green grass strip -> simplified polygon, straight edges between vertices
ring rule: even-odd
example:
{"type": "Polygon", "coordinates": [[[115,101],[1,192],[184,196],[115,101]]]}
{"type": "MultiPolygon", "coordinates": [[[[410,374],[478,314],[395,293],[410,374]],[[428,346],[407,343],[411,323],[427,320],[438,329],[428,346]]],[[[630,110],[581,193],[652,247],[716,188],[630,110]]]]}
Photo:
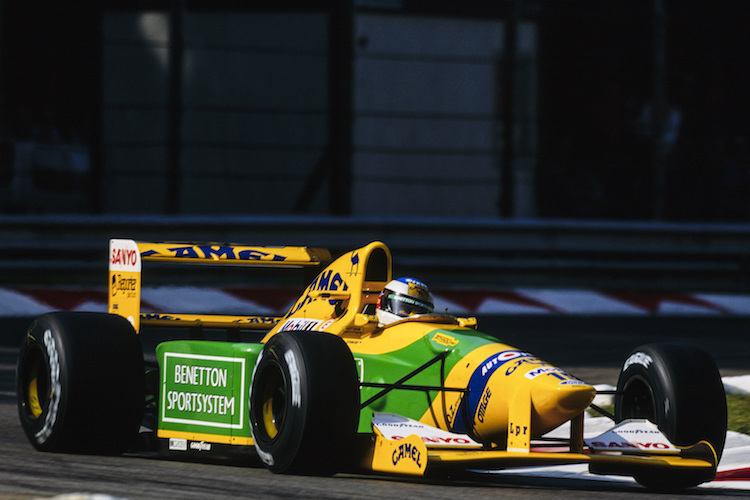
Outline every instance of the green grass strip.
{"type": "MultiPolygon", "coordinates": [[[[727,400],[728,422],[728,430],[750,435],[750,394],[744,394],[734,393],[726,395],[727,400]]],[[[603,409],[611,413],[614,413],[614,405],[603,407],[603,409]]],[[[596,412],[590,409],[586,411],[592,416],[601,416],[596,412]]]]}
{"type": "Polygon", "coordinates": [[[728,429],[734,431],[750,435],[750,394],[727,394],[728,424],[728,429]]]}

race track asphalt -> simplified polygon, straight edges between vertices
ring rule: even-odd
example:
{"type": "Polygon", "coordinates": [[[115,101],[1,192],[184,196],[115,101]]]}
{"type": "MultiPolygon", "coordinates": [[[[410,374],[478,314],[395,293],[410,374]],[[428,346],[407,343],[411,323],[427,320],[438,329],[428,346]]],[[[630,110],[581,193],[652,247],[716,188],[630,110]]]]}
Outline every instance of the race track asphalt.
{"type": "MultiPolygon", "coordinates": [[[[184,461],[144,454],[109,457],[40,453],[33,450],[23,434],[16,414],[14,370],[16,351],[30,318],[0,318],[0,485],[0,500],[46,498],[73,493],[101,494],[130,499],[199,498],[451,498],[556,498],[651,498],[653,494],[631,483],[496,474],[423,480],[342,474],[331,477],[307,477],[274,475],[258,465],[253,459],[184,461]]],[[[493,334],[507,343],[525,349],[591,383],[614,383],[621,363],[633,348],[643,343],[664,340],[686,340],[702,346],[713,355],[723,375],[750,374],[750,317],[585,317],[536,315],[479,317],[480,330],[493,334]]],[[[750,492],[733,490],[692,489],[687,494],[703,498],[750,497],[750,492]]],[[[675,494],[658,496],[662,498],[685,497],[675,494]]]]}

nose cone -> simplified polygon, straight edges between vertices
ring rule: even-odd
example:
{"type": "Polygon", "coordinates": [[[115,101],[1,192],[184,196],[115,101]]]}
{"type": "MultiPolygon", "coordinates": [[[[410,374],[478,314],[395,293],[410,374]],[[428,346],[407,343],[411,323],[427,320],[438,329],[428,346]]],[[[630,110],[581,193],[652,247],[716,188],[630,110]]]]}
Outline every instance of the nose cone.
{"type": "Polygon", "coordinates": [[[455,397],[454,402],[446,406],[446,420],[452,432],[472,434],[484,441],[500,444],[506,442],[510,424],[533,437],[539,436],[548,431],[581,414],[592,401],[596,393],[596,389],[567,374],[562,370],[543,361],[526,352],[501,345],[492,345],[485,350],[477,349],[482,355],[477,363],[467,364],[471,374],[467,384],[468,394],[455,397]]]}
{"type": "Polygon", "coordinates": [[[558,426],[583,412],[592,402],[596,394],[596,388],[576,380],[568,380],[556,384],[552,383],[538,383],[532,384],[531,393],[533,412],[532,420],[535,433],[544,433],[558,426]]]}

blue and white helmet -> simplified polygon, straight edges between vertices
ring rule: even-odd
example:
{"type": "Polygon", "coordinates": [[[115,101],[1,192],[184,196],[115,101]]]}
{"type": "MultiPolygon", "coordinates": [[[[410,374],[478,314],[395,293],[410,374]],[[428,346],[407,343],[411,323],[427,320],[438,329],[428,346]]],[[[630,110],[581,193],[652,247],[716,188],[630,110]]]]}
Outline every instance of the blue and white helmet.
{"type": "Polygon", "coordinates": [[[391,323],[412,315],[432,313],[434,307],[432,295],[426,285],[419,280],[408,277],[402,277],[391,281],[385,286],[379,296],[376,308],[376,315],[381,326],[391,323]]]}

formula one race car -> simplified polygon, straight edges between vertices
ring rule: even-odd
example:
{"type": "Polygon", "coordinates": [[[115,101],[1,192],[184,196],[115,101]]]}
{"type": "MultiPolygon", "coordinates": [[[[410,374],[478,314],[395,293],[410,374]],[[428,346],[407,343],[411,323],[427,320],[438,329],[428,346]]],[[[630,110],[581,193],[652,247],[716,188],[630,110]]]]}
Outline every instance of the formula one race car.
{"type": "Polygon", "coordinates": [[[269,470],[279,473],[332,474],[341,471],[364,471],[408,475],[421,475],[460,470],[585,463],[592,473],[633,476],[642,485],[655,488],[684,488],[713,479],[726,435],[726,402],[722,383],[713,359],[697,347],[679,343],[652,344],[636,348],[625,361],[614,394],[615,403],[612,428],[599,436],[584,439],[584,414],[596,395],[595,388],[530,354],[476,331],[476,319],[433,313],[415,314],[383,326],[373,310],[382,290],[392,279],[391,254],[385,243],[374,242],[332,260],[327,250],[302,247],[270,247],[185,243],[147,243],[130,240],[110,240],[109,313],[50,313],[37,318],[28,329],[17,366],[18,409],[22,426],[32,445],[42,451],[121,453],[133,449],[148,429],[163,451],[228,449],[230,445],[253,447],[269,470]],[[322,269],[283,317],[141,313],[142,265],[143,261],[246,266],[266,266],[322,269]],[[163,341],[155,347],[155,366],[146,363],[137,332],[150,327],[186,327],[192,333],[184,340],[163,341]],[[256,342],[199,339],[201,332],[211,328],[232,332],[261,331],[256,342]],[[544,436],[564,424],[570,424],[569,439],[553,439],[544,436]]]}

